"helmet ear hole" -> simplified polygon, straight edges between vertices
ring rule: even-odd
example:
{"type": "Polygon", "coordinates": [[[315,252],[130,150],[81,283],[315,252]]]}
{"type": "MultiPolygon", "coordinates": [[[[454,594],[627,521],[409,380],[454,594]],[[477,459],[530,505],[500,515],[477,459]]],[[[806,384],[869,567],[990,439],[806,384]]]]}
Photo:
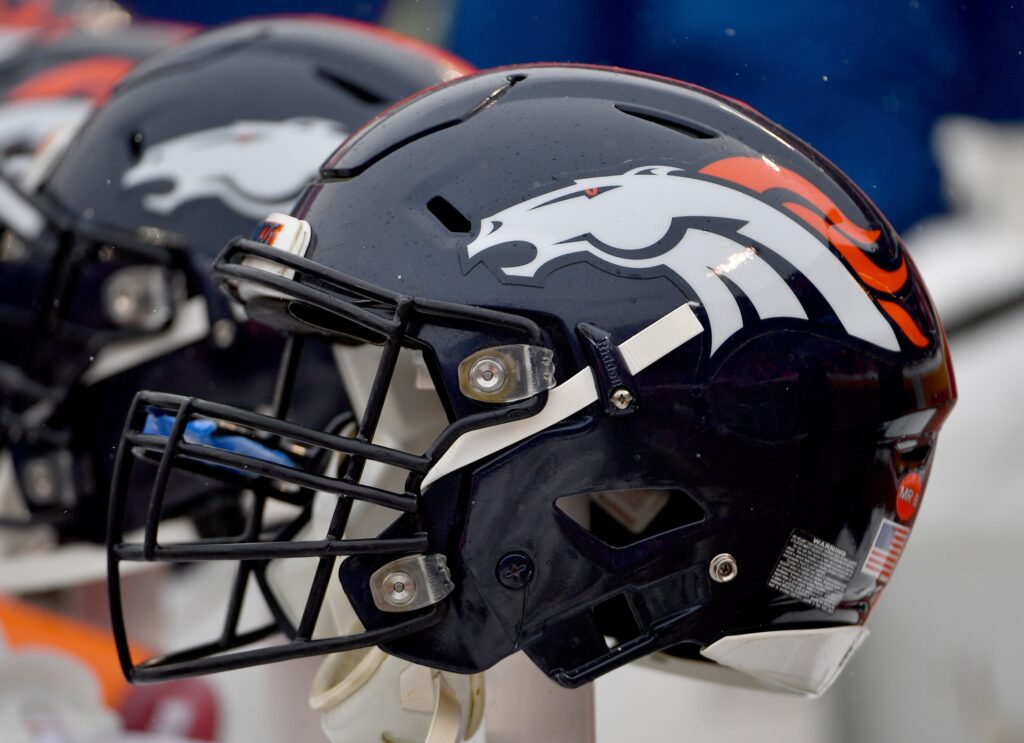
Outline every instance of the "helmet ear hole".
{"type": "Polygon", "coordinates": [[[658,535],[704,521],[707,514],[692,496],[679,489],[652,489],[603,491],[566,496],[556,500],[556,507],[572,521],[593,536],[613,548],[626,548],[658,535]]]}
{"type": "Polygon", "coordinates": [[[598,628],[604,636],[607,647],[612,649],[640,637],[643,633],[628,597],[627,593],[620,593],[595,605],[592,609],[593,617],[598,628]]]}

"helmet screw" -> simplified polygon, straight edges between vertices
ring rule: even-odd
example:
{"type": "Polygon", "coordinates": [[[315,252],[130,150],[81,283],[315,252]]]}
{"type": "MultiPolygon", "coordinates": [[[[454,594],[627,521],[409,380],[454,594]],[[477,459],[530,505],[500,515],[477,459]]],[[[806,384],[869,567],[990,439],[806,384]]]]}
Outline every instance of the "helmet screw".
{"type": "Polygon", "coordinates": [[[731,555],[727,553],[721,553],[713,558],[710,562],[709,570],[712,580],[719,583],[726,583],[731,581],[737,576],[738,568],[735,558],[731,555]]]}
{"type": "Polygon", "coordinates": [[[480,392],[489,393],[497,391],[506,383],[506,370],[504,365],[497,359],[490,357],[485,357],[478,360],[472,367],[469,375],[471,385],[480,392]]]}
{"type": "Polygon", "coordinates": [[[233,344],[235,337],[235,324],[230,320],[221,318],[214,322],[211,328],[211,336],[214,343],[219,349],[225,349],[229,347],[233,344]]]}
{"type": "Polygon", "coordinates": [[[535,566],[530,557],[521,552],[510,552],[502,557],[497,566],[497,576],[500,583],[507,588],[514,590],[520,590],[531,582],[535,572],[535,566]]]}
{"type": "Polygon", "coordinates": [[[388,604],[398,607],[406,605],[415,598],[417,591],[415,581],[408,573],[396,571],[386,575],[382,583],[382,594],[384,599],[388,604]]]}
{"type": "Polygon", "coordinates": [[[31,460],[26,466],[25,477],[27,488],[33,499],[42,504],[51,504],[55,502],[57,494],[57,476],[52,464],[48,460],[40,458],[31,460]]]}
{"type": "Polygon", "coordinates": [[[613,406],[620,411],[628,409],[634,403],[634,397],[631,391],[623,387],[620,387],[613,390],[610,396],[610,400],[613,406]]]}

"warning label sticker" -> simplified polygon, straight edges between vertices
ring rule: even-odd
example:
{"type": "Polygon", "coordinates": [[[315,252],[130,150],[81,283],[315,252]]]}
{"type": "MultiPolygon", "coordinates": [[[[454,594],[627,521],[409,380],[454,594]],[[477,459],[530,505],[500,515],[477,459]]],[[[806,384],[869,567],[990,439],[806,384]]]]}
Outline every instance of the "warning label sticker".
{"type": "Polygon", "coordinates": [[[794,530],[785,549],[771,575],[768,585],[782,593],[829,613],[833,614],[858,564],[843,549],[800,530],[794,530]]]}

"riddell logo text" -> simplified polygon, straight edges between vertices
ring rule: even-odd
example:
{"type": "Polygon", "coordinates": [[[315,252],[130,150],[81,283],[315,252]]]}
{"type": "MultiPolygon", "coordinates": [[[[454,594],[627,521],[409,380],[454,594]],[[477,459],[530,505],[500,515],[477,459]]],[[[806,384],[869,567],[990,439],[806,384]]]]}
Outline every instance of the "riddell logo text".
{"type": "Polygon", "coordinates": [[[622,378],[617,361],[611,349],[611,341],[610,337],[606,337],[597,344],[597,349],[609,379],[612,383],[617,385],[622,384],[622,378]]]}

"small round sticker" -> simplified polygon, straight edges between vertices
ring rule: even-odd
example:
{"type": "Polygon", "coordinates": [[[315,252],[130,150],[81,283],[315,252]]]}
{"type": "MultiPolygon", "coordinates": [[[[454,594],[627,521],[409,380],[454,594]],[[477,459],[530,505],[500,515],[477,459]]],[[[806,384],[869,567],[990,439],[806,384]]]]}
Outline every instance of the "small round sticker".
{"type": "Polygon", "coordinates": [[[899,486],[896,501],[896,514],[903,521],[908,521],[914,517],[918,509],[922,493],[922,484],[920,476],[916,471],[904,476],[899,486]]]}

